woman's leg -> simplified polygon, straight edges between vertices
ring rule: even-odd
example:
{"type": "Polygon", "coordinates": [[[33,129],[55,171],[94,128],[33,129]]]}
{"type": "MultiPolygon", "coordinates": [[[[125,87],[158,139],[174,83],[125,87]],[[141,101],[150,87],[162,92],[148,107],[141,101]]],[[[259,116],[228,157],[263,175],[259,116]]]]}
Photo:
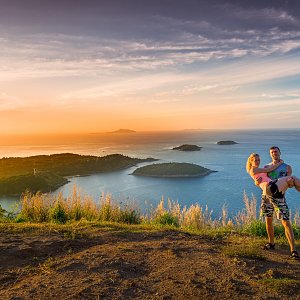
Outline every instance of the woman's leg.
{"type": "Polygon", "coordinates": [[[294,185],[298,192],[299,191],[300,193],[300,179],[295,176],[292,176],[294,180],[294,185]]]}
{"type": "MultiPolygon", "coordinates": [[[[283,193],[289,188],[290,181],[293,180],[292,176],[286,176],[284,177],[278,178],[278,179],[276,183],[277,186],[279,191],[283,193]]],[[[300,185],[300,182],[299,183],[300,185]]]]}

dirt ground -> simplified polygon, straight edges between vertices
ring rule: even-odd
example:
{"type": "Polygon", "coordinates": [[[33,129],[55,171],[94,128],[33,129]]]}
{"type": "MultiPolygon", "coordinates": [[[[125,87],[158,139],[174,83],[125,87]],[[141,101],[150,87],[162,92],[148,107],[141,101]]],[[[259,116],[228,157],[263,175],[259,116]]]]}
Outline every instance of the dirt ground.
{"type": "Polygon", "coordinates": [[[149,299],[300,299],[300,262],[291,260],[288,256],[288,249],[283,245],[274,252],[262,251],[263,259],[255,259],[228,256],[223,250],[229,244],[221,239],[215,239],[174,231],[151,231],[129,232],[118,230],[95,229],[92,234],[73,236],[57,231],[26,233],[0,232],[0,299],[149,299]]]}

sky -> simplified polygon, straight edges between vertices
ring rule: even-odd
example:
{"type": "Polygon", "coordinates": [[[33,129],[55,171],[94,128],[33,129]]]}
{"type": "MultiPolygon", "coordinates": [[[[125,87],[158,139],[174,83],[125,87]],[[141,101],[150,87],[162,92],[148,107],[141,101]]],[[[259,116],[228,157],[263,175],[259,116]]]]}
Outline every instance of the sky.
{"type": "Polygon", "coordinates": [[[300,128],[300,1],[254,0],[250,1],[152,0],[50,0],[0,0],[0,134],[89,133],[110,131],[125,128],[141,131],[157,130],[214,129],[300,128]]]}

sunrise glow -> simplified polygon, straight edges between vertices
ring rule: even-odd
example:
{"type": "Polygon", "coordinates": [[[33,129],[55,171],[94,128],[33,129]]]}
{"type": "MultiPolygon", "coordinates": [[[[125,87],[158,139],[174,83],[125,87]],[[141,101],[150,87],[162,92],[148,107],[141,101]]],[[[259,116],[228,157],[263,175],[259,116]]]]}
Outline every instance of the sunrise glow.
{"type": "Polygon", "coordinates": [[[0,134],[47,133],[76,133],[109,131],[121,128],[130,128],[138,131],[195,129],[200,128],[299,128],[300,110],[300,21],[299,6],[280,5],[274,0],[270,6],[263,5],[260,1],[241,2],[233,1],[74,1],[69,0],[55,1],[3,1],[0,12],[0,134]]]}

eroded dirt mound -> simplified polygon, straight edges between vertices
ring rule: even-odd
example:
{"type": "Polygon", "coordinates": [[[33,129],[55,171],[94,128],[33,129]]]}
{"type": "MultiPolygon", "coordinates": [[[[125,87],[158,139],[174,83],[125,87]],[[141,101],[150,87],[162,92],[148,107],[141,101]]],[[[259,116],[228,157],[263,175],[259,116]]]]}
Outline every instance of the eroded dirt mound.
{"type": "Polygon", "coordinates": [[[287,250],[263,253],[264,259],[235,258],[224,254],[225,243],[221,241],[172,231],[134,233],[121,231],[109,231],[101,229],[93,231],[92,235],[71,238],[59,232],[39,233],[30,234],[0,233],[0,299],[159,299],[300,299],[300,262],[288,259],[287,250]]]}

